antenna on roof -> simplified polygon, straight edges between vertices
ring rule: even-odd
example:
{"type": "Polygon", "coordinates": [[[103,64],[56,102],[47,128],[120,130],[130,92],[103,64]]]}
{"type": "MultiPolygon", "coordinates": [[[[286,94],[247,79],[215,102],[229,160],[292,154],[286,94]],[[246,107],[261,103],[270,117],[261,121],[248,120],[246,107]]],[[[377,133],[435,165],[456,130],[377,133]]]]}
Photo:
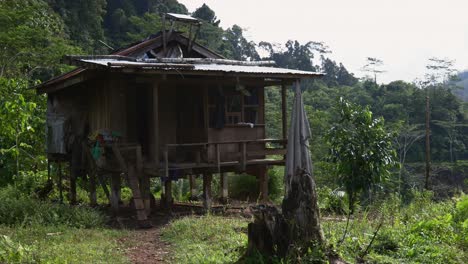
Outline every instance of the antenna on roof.
{"type": "Polygon", "coordinates": [[[177,23],[189,24],[189,35],[188,52],[190,52],[192,47],[193,43],[197,37],[202,23],[201,21],[195,18],[188,15],[172,13],[166,13],[162,15],[162,23],[163,31],[162,29],[163,37],[163,51],[166,56],[167,52],[167,42],[175,28],[175,24],[177,23]],[[166,33],[166,20],[170,20],[170,27],[169,32],[166,33]],[[193,27],[197,27],[194,35],[192,38],[193,27]]]}
{"type": "Polygon", "coordinates": [[[113,49],[114,51],[114,48],[103,41],[102,40],[98,40],[99,44],[100,43],[112,51],[113,49]]]}

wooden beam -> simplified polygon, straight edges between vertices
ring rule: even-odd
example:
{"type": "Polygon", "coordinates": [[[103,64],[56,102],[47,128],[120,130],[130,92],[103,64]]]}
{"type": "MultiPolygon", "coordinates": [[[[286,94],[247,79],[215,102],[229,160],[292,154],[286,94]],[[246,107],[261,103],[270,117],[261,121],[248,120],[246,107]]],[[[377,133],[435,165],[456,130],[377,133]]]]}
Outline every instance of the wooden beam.
{"type": "Polygon", "coordinates": [[[151,183],[149,175],[145,173],[141,172],[138,173],[141,175],[140,184],[140,189],[142,196],[144,204],[145,209],[148,216],[151,212],[151,183]]]}
{"type": "Polygon", "coordinates": [[[227,203],[228,199],[228,173],[224,172],[220,174],[221,194],[221,195],[220,199],[222,203],[227,203]]]}
{"type": "Polygon", "coordinates": [[[166,28],[166,19],[164,14],[162,17],[162,29],[163,45],[163,54],[166,55],[167,53],[167,45],[166,41],[167,43],[166,28]]]}
{"type": "Polygon", "coordinates": [[[60,203],[63,203],[63,191],[62,174],[62,164],[60,160],[58,163],[58,183],[59,193],[59,197],[60,203]]]}
{"type": "Polygon", "coordinates": [[[287,110],[286,91],[286,86],[283,84],[281,87],[281,91],[282,115],[282,135],[283,139],[287,140],[287,110]]]}
{"type": "Polygon", "coordinates": [[[77,195],[76,190],[77,184],[76,186],[77,173],[77,169],[72,167],[72,162],[70,162],[69,176],[70,186],[69,193],[69,197],[70,201],[68,202],[72,205],[75,205],[77,202],[77,195]]]}
{"type": "Polygon", "coordinates": [[[88,173],[89,183],[89,192],[90,206],[95,206],[97,205],[97,201],[96,184],[96,173],[94,170],[90,170],[88,173]]]}
{"type": "Polygon", "coordinates": [[[128,165],[128,182],[132,191],[133,199],[137,215],[137,220],[139,221],[139,225],[146,228],[151,226],[150,222],[148,220],[146,212],[145,207],[140,190],[139,186],[138,185],[138,180],[136,172],[136,168],[134,166],[130,165],[129,167],[128,165]]]}
{"type": "Polygon", "coordinates": [[[196,176],[192,174],[188,176],[189,180],[190,188],[190,200],[196,200],[196,176]]]}
{"type": "Polygon", "coordinates": [[[260,196],[259,194],[261,202],[266,202],[269,200],[268,195],[268,175],[266,167],[263,167],[259,168],[259,173],[258,177],[259,181],[259,185],[260,191],[259,189],[260,196]]]}
{"type": "Polygon", "coordinates": [[[113,172],[110,176],[111,187],[110,198],[110,202],[112,210],[115,214],[119,212],[119,203],[121,199],[120,195],[121,193],[121,179],[120,174],[114,173],[113,172]]]}
{"type": "Polygon", "coordinates": [[[159,156],[160,149],[159,142],[159,92],[158,83],[154,81],[153,86],[152,92],[153,98],[152,97],[153,105],[153,112],[152,110],[153,116],[153,126],[152,130],[153,134],[153,140],[154,146],[152,151],[153,151],[154,160],[157,167],[159,168],[160,163],[159,156]]]}
{"type": "Polygon", "coordinates": [[[241,160],[240,164],[241,166],[241,171],[245,172],[247,164],[247,150],[246,143],[244,142],[243,142],[239,144],[241,144],[241,160]]]}
{"type": "Polygon", "coordinates": [[[212,204],[212,195],[211,188],[212,178],[212,174],[206,173],[204,173],[203,176],[203,204],[206,211],[208,212],[211,210],[212,204]]]}
{"type": "Polygon", "coordinates": [[[171,210],[172,204],[173,204],[172,189],[172,181],[168,178],[166,178],[166,180],[164,183],[164,197],[163,201],[164,207],[170,210],[171,210]]]}

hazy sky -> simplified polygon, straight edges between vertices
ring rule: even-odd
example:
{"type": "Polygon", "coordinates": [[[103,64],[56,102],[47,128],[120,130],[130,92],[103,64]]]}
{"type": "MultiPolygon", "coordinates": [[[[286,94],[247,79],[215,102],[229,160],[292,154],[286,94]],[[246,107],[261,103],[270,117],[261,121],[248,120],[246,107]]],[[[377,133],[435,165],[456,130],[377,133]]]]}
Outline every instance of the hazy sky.
{"type": "Polygon", "coordinates": [[[398,79],[411,81],[424,75],[428,58],[437,57],[455,60],[457,69],[468,69],[468,0],[323,0],[319,1],[313,0],[179,0],[192,12],[204,3],[211,7],[221,21],[221,27],[226,28],[236,24],[247,30],[246,35],[251,40],[284,43],[289,39],[298,40],[304,43],[311,40],[325,42],[333,52],[330,56],[344,65],[358,76],[364,75],[359,69],[364,65],[366,57],[376,57],[384,61],[386,73],[382,74],[379,81],[386,82],[398,79]]]}

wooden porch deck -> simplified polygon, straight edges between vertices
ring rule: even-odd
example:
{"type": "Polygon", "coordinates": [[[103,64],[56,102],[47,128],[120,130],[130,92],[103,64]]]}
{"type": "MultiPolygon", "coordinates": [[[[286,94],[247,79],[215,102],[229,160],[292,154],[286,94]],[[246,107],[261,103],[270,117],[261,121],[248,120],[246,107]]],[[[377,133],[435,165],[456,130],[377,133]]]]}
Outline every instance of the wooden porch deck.
{"type": "Polygon", "coordinates": [[[195,171],[200,171],[205,170],[215,173],[219,173],[229,171],[245,172],[248,166],[259,165],[267,166],[272,165],[285,165],[284,155],[286,155],[286,145],[287,141],[282,139],[259,139],[255,140],[228,141],[218,142],[189,143],[185,144],[166,144],[164,150],[164,163],[151,162],[143,164],[143,169],[145,173],[154,176],[160,176],[169,177],[172,171],[176,171],[183,174],[191,174],[195,171]],[[195,155],[195,160],[186,162],[169,162],[169,148],[190,148],[195,155]],[[201,152],[206,151],[209,147],[214,148],[214,159],[201,161],[201,152]],[[248,150],[248,145],[257,144],[265,146],[267,143],[280,145],[282,147],[262,147],[264,149],[248,150]],[[221,145],[238,145],[238,151],[226,153],[221,151],[221,145]],[[236,160],[222,160],[221,157],[224,154],[230,154],[236,160]],[[282,156],[282,159],[266,158],[272,155],[282,156]]]}

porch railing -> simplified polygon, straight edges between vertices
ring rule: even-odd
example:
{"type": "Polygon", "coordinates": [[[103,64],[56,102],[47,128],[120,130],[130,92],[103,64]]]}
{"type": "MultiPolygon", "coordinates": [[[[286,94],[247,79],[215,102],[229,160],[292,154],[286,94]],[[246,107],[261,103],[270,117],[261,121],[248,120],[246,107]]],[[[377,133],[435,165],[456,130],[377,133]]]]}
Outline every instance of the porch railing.
{"type": "MultiPolygon", "coordinates": [[[[214,146],[215,152],[215,159],[214,164],[219,173],[221,170],[221,166],[228,165],[239,164],[241,170],[245,171],[249,160],[248,158],[252,156],[282,155],[286,155],[286,148],[287,140],[283,139],[257,139],[255,140],[225,141],[221,142],[186,143],[178,144],[166,144],[164,150],[164,166],[165,176],[169,178],[169,170],[178,168],[170,168],[169,161],[169,149],[172,148],[183,147],[188,148],[195,147],[208,149],[210,146],[214,146]],[[229,144],[239,144],[239,150],[236,156],[240,157],[237,161],[221,162],[221,151],[220,149],[221,145],[227,145],[229,144]],[[267,144],[265,143],[277,144],[281,147],[272,147],[256,150],[248,150],[247,147],[251,144],[267,144]]],[[[201,165],[201,151],[196,151],[195,165],[201,165]]]]}

